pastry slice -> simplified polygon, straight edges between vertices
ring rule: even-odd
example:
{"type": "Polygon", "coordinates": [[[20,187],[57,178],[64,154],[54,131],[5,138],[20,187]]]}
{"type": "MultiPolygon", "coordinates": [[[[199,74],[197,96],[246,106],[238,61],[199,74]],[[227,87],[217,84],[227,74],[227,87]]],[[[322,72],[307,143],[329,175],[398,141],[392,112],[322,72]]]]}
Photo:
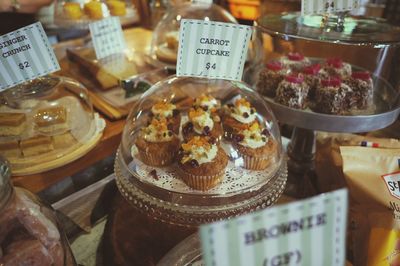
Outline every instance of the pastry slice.
{"type": "Polygon", "coordinates": [[[0,113],[0,135],[3,136],[17,136],[19,135],[25,130],[26,126],[26,115],[23,113],[0,113]]]}
{"type": "Polygon", "coordinates": [[[22,150],[23,155],[26,156],[32,156],[52,151],[54,149],[51,137],[43,136],[38,136],[24,140],[21,141],[20,146],[22,150]]]}
{"type": "Polygon", "coordinates": [[[126,14],[126,5],[125,1],[117,0],[108,0],[106,3],[110,11],[111,15],[116,16],[125,16],[126,14]]]}
{"type": "Polygon", "coordinates": [[[34,116],[34,121],[36,125],[37,130],[42,133],[50,133],[63,130],[64,131],[69,129],[67,121],[67,112],[65,108],[61,106],[54,107],[44,108],[38,110],[34,116]]]}
{"type": "Polygon", "coordinates": [[[71,147],[77,143],[77,141],[71,133],[72,132],[67,132],[63,134],[57,135],[52,136],[53,140],[53,144],[55,149],[65,149],[71,147]]]}
{"type": "Polygon", "coordinates": [[[4,142],[0,143],[0,154],[6,158],[19,157],[21,156],[21,151],[19,147],[18,141],[7,141],[9,142],[4,142]]]}

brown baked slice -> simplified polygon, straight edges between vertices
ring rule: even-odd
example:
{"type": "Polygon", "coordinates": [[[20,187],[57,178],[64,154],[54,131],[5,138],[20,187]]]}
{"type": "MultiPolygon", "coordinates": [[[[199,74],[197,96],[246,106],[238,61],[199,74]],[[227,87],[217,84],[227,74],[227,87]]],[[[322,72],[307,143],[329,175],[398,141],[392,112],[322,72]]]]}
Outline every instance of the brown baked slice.
{"type": "Polygon", "coordinates": [[[20,144],[21,149],[24,156],[33,156],[52,151],[54,148],[53,143],[51,137],[43,136],[38,136],[24,140],[21,141],[20,144]]]}
{"type": "Polygon", "coordinates": [[[69,130],[68,132],[61,134],[52,136],[54,148],[57,149],[64,149],[69,148],[76,144],[77,142],[77,141],[71,133],[69,130]]]}
{"type": "Polygon", "coordinates": [[[5,136],[15,136],[19,135],[25,130],[26,126],[26,115],[23,113],[0,113],[0,135],[5,136]]]}
{"type": "Polygon", "coordinates": [[[7,141],[9,142],[4,142],[0,143],[0,154],[6,158],[19,157],[21,156],[21,150],[20,150],[18,141],[7,141]]]}
{"type": "Polygon", "coordinates": [[[34,122],[38,131],[44,133],[50,133],[62,130],[67,130],[69,129],[67,121],[67,112],[65,108],[61,106],[52,107],[44,108],[37,110],[34,116],[34,122]]]}

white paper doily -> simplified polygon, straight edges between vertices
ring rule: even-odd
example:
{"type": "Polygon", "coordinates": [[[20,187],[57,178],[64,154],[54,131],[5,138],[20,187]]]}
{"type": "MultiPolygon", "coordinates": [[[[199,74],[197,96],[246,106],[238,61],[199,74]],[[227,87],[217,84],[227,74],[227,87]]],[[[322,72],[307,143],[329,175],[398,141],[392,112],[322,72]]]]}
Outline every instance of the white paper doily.
{"type": "MultiPolygon", "coordinates": [[[[229,194],[238,191],[245,190],[250,188],[255,190],[264,184],[275,174],[278,169],[280,164],[271,157],[272,165],[266,169],[261,171],[248,170],[241,167],[242,161],[240,158],[235,161],[230,160],[226,168],[224,177],[219,185],[207,191],[201,191],[201,193],[208,194],[229,194]]],[[[191,193],[196,190],[189,187],[183,182],[179,176],[180,171],[177,164],[174,164],[170,166],[162,167],[158,167],[148,166],[138,159],[136,158],[129,164],[129,168],[136,172],[139,179],[143,182],[149,183],[153,185],[173,192],[184,193],[191,193]],[[156,171],[156,177],[151,173],[156,171]]]]}

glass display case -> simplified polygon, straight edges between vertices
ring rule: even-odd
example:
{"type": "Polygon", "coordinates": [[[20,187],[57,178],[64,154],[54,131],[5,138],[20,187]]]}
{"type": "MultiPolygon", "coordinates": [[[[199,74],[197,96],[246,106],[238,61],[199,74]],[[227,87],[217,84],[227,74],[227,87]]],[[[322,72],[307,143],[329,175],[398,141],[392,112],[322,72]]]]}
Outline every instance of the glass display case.
{"type": "Polygon", "coordinates": [[[156,84],[140,98],[128,117],[117,156],[115,166],[118,187],[123,196],[132,204],[155,218],[176,224],[192,226],[237,215],[246,212],[271,205],[283,191],[286,179],[286,165],[283,153],[278,126],[273,114],[261,98],[242,82],[186,77],[172,77],[156,84]]]}
{"type": "Polygon", "coordinates": [[[26,190],[21,188],[13,187],[10,178],[11,172],[10,167],[6,161],[0,157],[0,265],[62,265],[69,266],[76,265],[72,253],[65,235],[59,224],[54,210],[50,207],[42,202],[38,197],[26,190]]]}
{"type": "Polygon", "coordinates": [[[102,19],[111,16],[119,16],[122,25],[126,25],[133,24],[138,18],[135,7],[133,6],[132,1],[124,0],[106,0],[102,1],[98,0],[56,0],[54,4],[54,23],[60,27],[69,28],[88,29],[88,24],[94,21],[102,19]]]}
{"type": "Polygon", "coordinates": [[[61,166],[79,158],[85,154],[95,146],[101,138],[104,127],[104,121],[97,116],[93,111],[92,105],[86,90],[80,83],[68,78],[52,76],[45,76],[13,87],[1,94],[0,117],[0,154],[8,159],[15,175],[31,174],[46,171],[61,166]]]}

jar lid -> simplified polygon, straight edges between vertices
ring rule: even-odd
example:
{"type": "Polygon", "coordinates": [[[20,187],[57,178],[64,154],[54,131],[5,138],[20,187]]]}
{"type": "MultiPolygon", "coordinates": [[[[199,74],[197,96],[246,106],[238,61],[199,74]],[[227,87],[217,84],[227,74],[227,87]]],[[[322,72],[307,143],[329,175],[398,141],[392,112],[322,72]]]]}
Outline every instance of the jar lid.
{"type": "Polygon", "coordinates": [[[378,18],[357,18],[348,16],[343,19],[341,24],[337,22],[342,20],[342,17],[335,15],[328,17],[320,15],[315,15],[301,16],[300,13],[285,13],[277,15],[269,15],[258,18],[257,23],[262,30],[273,35],[279,35],[307,39],[331,42],[331,41],[347,43],[366,43],[379,44],[400,42],[400,27],[394,26],[387,23],[383,20],[378,18]]]}

